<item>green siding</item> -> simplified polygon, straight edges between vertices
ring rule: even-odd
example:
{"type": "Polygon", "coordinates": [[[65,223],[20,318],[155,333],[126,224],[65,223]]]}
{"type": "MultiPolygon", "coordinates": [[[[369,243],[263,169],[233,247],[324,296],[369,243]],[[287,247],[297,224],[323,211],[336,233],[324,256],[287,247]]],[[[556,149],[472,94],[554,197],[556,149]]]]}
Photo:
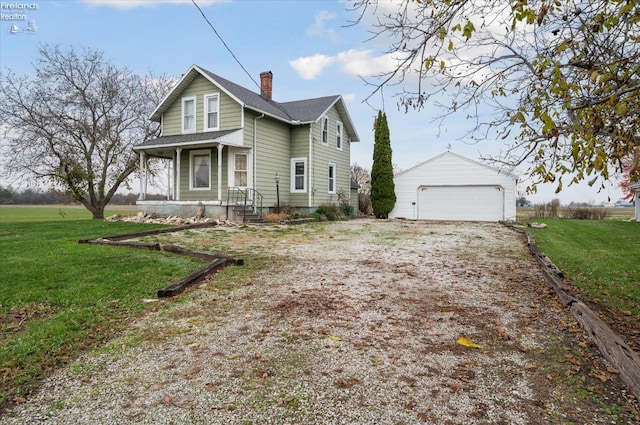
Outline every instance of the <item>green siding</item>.
{"type": "Polygon", "coordinates": [[[322,204],[338,202],[338,193],[342,192],[346,197],[350,197],[350,144],[344,126],[344,120],[340,117],[336,108],[331,108],[327,114],[329,120],[328,137],[328,144],[324,146],[321,142],[322,138],[322,119],[313,124],[313,185],[317,186],[317,191],[313,198],[313,206],[316,207],[322,204]],[[337,177],[336,184],[336,194],[328,194],[328,177],[329,163],[335,164],[337,177]],[[343,122],[343,135],[342,150],[338,150],[336,146],[336,124],[337,120],[343,122]]]}
{"type": "MultiPolygon", "coordinates": [[[[307,158],[307,168],[309,167],[309,125],[305,125],[303,126],[293,127],[291,133],[291,153],[290,158],[307,158]]],[[[309,179],[309,173],[307,169],[307,192],[303,193],[290,193],[291,181],[291,160],[289,160],[289,179],[284,183],[286,184],[285,188],[290,197],[290,203],[297,207],[309,207],[309,191],[311,187],[309,179]]]]}
{"type": "Polygon", "coordinates": [[[163,115],[163,135],[167,136],[172,135],[181,134],[181,130],[182,98],[196,96],[196,132],[202,132],[204,125],[204,96],[209,94],[220,93],[220,108],[219,112],[220,126],[220,130],[240,128],[242,124],[242,107],[233,99],[204,77],[198,76],[194,80],[182,94],[180,99],[173,103],[166,111],[163,115]]]}
{"type": "MultiPolygon", "coordinates": [[[[336,149],[336,121],[346,122],[333,107],[327,114],[329,119],[328,146],[321,144],[321,121],[308,125],[293,126],[249,110],[244,110],[244,121],[242,106],[204,77],[198,75],[180,97],[196,96],[196,132],[202,132],[204,120],[204,96],[213,93],[220,93],[220,130],[244,127],[243,147],[254,149],[254,122],[256,132],[255,151],[250,158],[250,166],[253,175],[249,184],[263,195],[263,207],[273,207],[276,203],[276,191],[275,178],[276,172],[280,179],[280,202],[303,208],[309,207],[309,192],[316,186],[316,192],[311,198],[311,208],[316,207],[324,203],[334,203],[338,201],[337,193],[342,192],[348,197],[350,193],[350,144],[345,129],[343,129],[343,150],[336,149]],[[307,158],[307,193],[291,193],[291,158],[307,158]],[[329,163],[335,164],[337,173],[336,194],[328,194],[328,173],[329,163]],[[309,153],[309,143],[310,131],[312,136],[312,147],[309,153]]],[[[190,149],[184,149],[181,154],[180,200],[217,200],[217,149],[208,147],[211,154],[211,190],[189,190],[190,162],[190,149]]],[[[168,108],[163,115],[164,135],[181,134],[181,125],[182,103],[180,99],[168,108]]],[[[228,146],[223,149],[222,168],[222,200],[227,198],[229,156],[237,149],[228,146]]]]}
{"type": "MultiPolygon", "coordinates": [[[[217,148],[206,148],[204,149],[182,150],[180,157],[180,200],[195,200],[199,201],[208,200],[218,200],[217,174],[218,170],[217,148]],[[211,158],[211,179],[210,190],[190,190],[190,153],[193,151],[206,151],[210,152],[211,158]]],[[[227,167],[226,167],[228,155],[227,149],[224,148],[222,162],[222,198],[226,200],[227,192],[227,167]]]]}
{"type": "MultiPolygon", "coordinates": [[[[277,203],[276,191],[275,176],[277,172],[280,179],[280,203],[290,203],[289,183],[290,175],[290,147],[291,129],[289,125],[266,117],[257,120],[256,129],[257,138],[256,143],[256,168],[254,172],[256,176],[256,190],[264,196],[263,207],[271,207],[277,203]]],[[[254,115],[247,114],[247,125],[250,120],[252,127],[254,115]]],[[[253,137],[253,130],[250,135],[253,137]]]]}

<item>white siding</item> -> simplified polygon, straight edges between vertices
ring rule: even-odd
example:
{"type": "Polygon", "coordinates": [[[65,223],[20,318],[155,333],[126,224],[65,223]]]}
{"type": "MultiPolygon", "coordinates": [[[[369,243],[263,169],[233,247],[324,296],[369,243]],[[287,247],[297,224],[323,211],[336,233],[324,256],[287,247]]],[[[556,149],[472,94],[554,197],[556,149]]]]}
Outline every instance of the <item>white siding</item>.
{"type": "Polygon", "coordinates": [[[516,177],[499,170],[450,152],[446,152],[395,176],[394,181],[397,200],[394,208],[389,215],[390,218],[404,217],[408,219],[431,218],[429,210],[430,206],[424,203],[433,203],[433,198],[429,198],[424,189],[437,187],[442,204],[437,206],[438,219],[447,220],[470,220],[487,221],[489,216],[495,216],[495,210],[499,208],[502,212],[496,220],[514,221],[516,217],[516,177]],[[470,202],[480,202],[496,203],[503,199],[502,205],[477,205],[475,217],[473,211],[468,211],[470,202]],[[501,196],[494,196],[485,191],[485,196],[476,197],[491,186],[500,187],[501,196]],[[442,211],[449,210],[450,214],[443,218],[442,211]],[[448,193],[443,192],[448,186],[452,190],[448,193]],[[461,208],[465,210],[464,214],[459,213],[461,208]],[[455,199],[461,199],[458,204],[455,199]]]}

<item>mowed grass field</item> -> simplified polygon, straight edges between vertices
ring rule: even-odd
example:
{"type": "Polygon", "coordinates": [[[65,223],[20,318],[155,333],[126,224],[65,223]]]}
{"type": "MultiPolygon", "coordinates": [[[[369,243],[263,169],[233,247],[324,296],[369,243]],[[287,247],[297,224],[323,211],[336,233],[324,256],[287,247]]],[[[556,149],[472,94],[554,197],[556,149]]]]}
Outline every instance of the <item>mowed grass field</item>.
{"type": "MultiPolygon", "coordinates": [[[[548,228],[542,229],[527,228],[540,248],[584,293],[607,309],[626,316],[637,317],[640,325],[640,222],[628,220],[628,212],[622,216],[616,216],[603,220],[584,220],[542,219],[528,220],[546,224],[548,228]]],[[[611,208],[617,211],[623,209],[611,208]]]]}
{"type": "MultiPolygon", "coordinates": [[[[91,214],[83,208],[69,207],[38,207],[0,206],[0,408],[6,402],[18,402],[33,389],[46,374],[70,361],[81,352],[102,346],[154,305],[142,300],[155,297],[158,289],[165,287],[198,268],[202,261],[163,253],[77,243],[81,239],[146,230],[159,226],[131,223],[114,223],[91,219],[91,214]]],[[[124,210],[119,213],[132,214],[136,211],[124,210]]],[[[117,210],[112,210],[104,216],[112,215],[117,210]]]]}

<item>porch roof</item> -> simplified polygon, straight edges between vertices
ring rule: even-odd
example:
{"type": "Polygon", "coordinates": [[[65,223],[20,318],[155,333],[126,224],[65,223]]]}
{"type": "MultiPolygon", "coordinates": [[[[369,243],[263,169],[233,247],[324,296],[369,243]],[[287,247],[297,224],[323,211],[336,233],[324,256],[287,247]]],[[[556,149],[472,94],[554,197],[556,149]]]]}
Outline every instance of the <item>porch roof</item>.
{"type": "Polygon", "coordinates": [[[232,130],[215,131],[196,133],[182,134],[167,136],[162,136],[154,139],[148,140],[133,148],[137,151],[143,151],[151,156],[168,158],[172,158],[174,149],[180,147],[209,147],[217,144],[221,144],[237,146],[242,144],[242,129],[230,129],[232,130]]]}

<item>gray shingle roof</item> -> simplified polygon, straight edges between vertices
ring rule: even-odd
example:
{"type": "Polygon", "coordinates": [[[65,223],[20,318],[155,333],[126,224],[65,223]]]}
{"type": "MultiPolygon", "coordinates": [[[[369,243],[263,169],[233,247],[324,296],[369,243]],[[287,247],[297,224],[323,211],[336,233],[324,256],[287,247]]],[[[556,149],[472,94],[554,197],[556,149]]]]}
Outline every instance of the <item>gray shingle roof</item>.
{"type": "Polygon", "coordinates": [[[302,122],[311,122],[315,121],[320,117],[334,104],[339,100],[340,96],[329,96],[325,97],[282,103],[281,105],[294,120],[302,122]]]}
{"type": "Polygon", "coordinates": [[[224,136],[239,130],[240,129],[231,129],[233,130],[215,131],[196,133],[182,134],[167,136],[163,136],[153,139],[148,140],[136,146],[138,148],[149,146],[171,145],[190,142],[212,140],[218,139],[224,136]]]}
{"type": "Polygon", "coordinates": [[[280,107],[278,103],[267,99],[259,94],[247,89],[213,73],[200,67],[198,67],[201,71],[238,99],[247,106],[262,112],[278,117],[287,121],[292,121],[294,120],[284,109],[280,107]]]}
{"type": "Polygon", "coordinates": [[[232,82],[197,65],[193,65],[151,115],[151,120],[160,121],[162,115],[171,104],[179,99],[180,95],[198,74],[203,75],[246,107],[281,120],[293,125],[315,122],[335,104],[343,118],[347,132],[356,143],[359,139],[341,95],[337,95],[280,103],[264,97],[257,93],[232,82]]]}

